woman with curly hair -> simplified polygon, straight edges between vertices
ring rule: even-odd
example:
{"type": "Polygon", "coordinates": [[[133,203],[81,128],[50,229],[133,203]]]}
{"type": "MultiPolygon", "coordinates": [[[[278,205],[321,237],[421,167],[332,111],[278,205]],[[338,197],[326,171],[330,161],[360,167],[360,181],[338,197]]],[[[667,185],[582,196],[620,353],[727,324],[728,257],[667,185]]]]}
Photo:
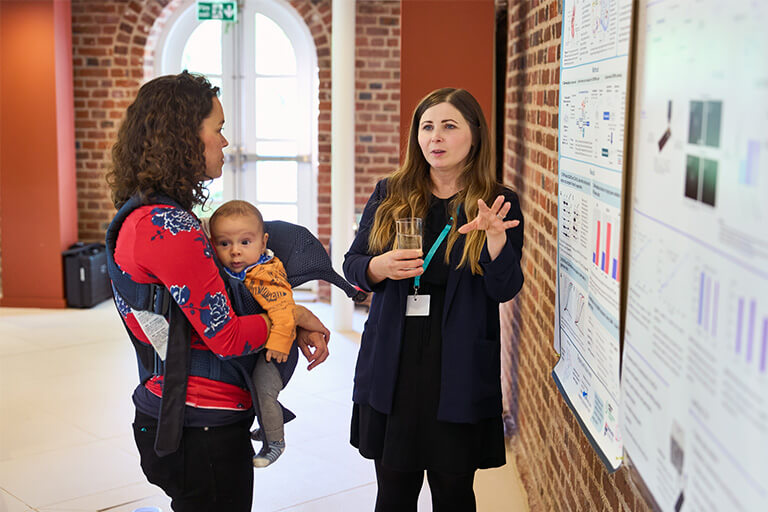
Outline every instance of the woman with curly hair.
{"type": "MultiPolygon", "coordinates": [[[[113,253],[118,273],[137,288],[150,283],[170,292],[170,335],[157,337],[158,314],[129,307],[127,298],[116,292],[114,301],[139,354],[152,343],[163,362],[153,370],[145,366],[142,381],[132,394],[135,407],[134,436],[146,477],[169,495],[175,511],[251,511],[253,487],[252,447],[249,430],[254,416],[250,391],[215,371],[202,371],[189,361],[216,361],[254,353],[263,346],[270,328],[266,315],[237,316],[233,310],[208,240],[191,208],[206,201],[205,181],[221,177],[227,140],[222,133],[224,116],[217,89],[203,77],[184,73],[156,78],[143,85],[128,110],[112,151],[113,168],[107,176],[115,206],[122,209],[108,232],[108,242],[116,231],[113,253]],[[187,325],[181,344],[173,343],[175,325],[187,325]],[[181,368],[180,374],[171,375],[171,367],[181,368]],[[171,387],[182,394],[171,396],[171,387]]],[[[326,359],[328,330],[304,307],[296,306],[298,345],[313,367],[326,359]]],[[[161,328],[165,318],[159,315],[161,328]]]]}
{"type": "Polygon", "coordinates": [[[435,512],[468,512],[476,509],[473,485],[475,470],[504,465],[505,451],[501,413],[499,303],[512,299],[522,287],[523,275],[520,263],[523,241],[522,215],[516,193],[496,182],[488,132],[481,108],[467,90],[446,88],[429,93],[419,104],[413,114],[404,164],[386,179],[378,183],[363,212],[358,233],[344,261],[346,279],[374,295],[362,338],[354,379],[351,442],[365,458],[374,459],[378,488],[376,512],[414,512],[426,470],[435,512]],[[423,251],[396,247],[395,221],[408,217],[423,218],[423,251]]]}

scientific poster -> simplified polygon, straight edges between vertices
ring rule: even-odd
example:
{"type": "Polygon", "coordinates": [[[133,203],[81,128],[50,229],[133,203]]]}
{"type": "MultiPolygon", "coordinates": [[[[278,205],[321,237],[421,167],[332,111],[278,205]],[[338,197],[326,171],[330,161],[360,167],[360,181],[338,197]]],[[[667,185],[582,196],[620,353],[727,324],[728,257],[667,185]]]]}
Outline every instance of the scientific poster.
{"type": "Polygon", "coordinates": [[[747,0],[641,1],[638,16],[636,100],[634,106],[633,169],[627,311],[623,356],[621,430],[627,453],[662,511],[768,511],[768,64],[768,3],[747,0]]]}
{"type": "Polygon", "coordinates": [[[558,283],[555,348],[561,356],[552,374],[562,394],[576,416],[586,435],[609,470],[618,469],[623,455],[619,424],[619,384],[620,340],[619,335],[621,264],[622,196],[629,52],[632,9],[632,0],[564,0],[563,10],[559,135],[558,283]]]}

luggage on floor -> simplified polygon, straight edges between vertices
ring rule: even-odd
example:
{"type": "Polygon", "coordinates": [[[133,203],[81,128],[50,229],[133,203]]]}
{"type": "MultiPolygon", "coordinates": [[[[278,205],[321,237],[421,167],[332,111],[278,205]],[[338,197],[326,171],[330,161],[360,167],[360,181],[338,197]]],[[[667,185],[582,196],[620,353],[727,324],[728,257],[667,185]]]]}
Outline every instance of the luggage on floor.
{"type": "Polygon", "coordinates": [[[89,308],[111,297],[111,286],[107,270],[107,262],[105,246],[103,243],[93,243],[87,244],[80,242],[74,244],[67,250],[63,252],[66,295],[66,299],[68,307],[89,308]]]}

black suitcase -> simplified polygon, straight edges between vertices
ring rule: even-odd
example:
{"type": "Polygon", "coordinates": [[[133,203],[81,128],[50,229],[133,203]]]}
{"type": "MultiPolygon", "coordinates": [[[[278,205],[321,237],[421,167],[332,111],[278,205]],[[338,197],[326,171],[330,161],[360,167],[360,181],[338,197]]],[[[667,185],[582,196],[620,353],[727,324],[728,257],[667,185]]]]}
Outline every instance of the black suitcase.
{"type": "Polygon", "coordinates": [[[80,242],[72,245],[68,250],[63,252],[65,277],[66,299],[68,307],[89,308],[111,297],[111,286],[107,270],[106,247],[101,243],[95,243],[87,244],[80,242]]]}

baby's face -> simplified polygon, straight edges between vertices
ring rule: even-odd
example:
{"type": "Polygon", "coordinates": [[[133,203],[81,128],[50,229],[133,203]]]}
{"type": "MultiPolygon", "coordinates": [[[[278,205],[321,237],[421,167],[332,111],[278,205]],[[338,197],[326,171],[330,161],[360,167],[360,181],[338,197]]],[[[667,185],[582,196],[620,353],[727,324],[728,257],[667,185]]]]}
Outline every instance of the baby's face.
{"type": "Polygon", "coordinates": [[[219,218],[211,227],[213,243],[219,259],[224,266],[237,273],[241,272],[245,268],[257,262],[266,249],[268,234],[264,233],[263,226],[254,215],[233,215],[219,218]]]}

